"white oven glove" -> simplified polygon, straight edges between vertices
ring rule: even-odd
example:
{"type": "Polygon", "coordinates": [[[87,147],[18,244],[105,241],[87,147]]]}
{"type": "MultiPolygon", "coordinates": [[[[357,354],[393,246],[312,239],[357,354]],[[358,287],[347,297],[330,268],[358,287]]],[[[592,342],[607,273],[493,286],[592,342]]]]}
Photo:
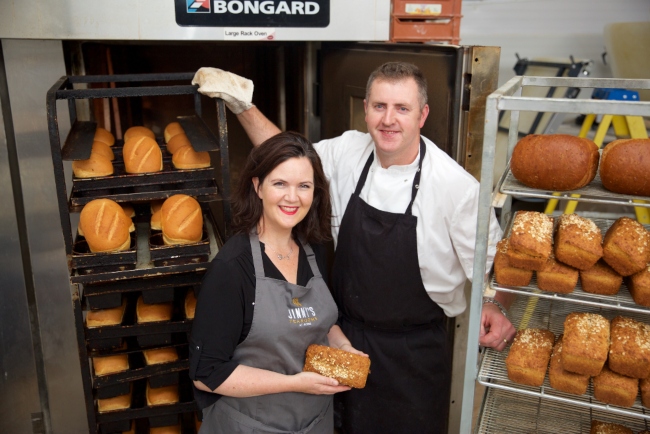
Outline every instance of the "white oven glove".
{"type": "Polygon", "coordinates": [[[254,85],[252,81],[232,73],[215,68],[207,67],[202,67],[196,73],[191,84],[198,84],[200,93],[209,97],[223,99],[226,105],[233,113],[238,114],[253,107],[252,100],[254,85]]]}

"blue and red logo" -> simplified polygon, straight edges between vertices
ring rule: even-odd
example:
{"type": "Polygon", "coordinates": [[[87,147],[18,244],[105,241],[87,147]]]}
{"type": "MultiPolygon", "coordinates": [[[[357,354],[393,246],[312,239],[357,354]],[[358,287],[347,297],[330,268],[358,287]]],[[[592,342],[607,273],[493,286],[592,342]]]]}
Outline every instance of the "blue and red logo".
{"type": "Polygon", "coordinates": [[[186,0],[187,6],[187,13],[211,13],[211,0],[186,0]]]}

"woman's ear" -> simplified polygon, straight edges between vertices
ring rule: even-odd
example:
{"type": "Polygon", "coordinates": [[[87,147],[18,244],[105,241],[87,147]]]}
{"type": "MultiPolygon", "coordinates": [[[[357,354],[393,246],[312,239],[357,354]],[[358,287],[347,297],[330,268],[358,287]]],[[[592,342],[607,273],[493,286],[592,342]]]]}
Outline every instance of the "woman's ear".
{"type": "Polygon", "coordinates": [[[259,198],[261,199],[261,196],[259,190],[259,178],[257,177],[253,177],[252,180],[253,185],[255,190],[257,193],[259,198]]]}

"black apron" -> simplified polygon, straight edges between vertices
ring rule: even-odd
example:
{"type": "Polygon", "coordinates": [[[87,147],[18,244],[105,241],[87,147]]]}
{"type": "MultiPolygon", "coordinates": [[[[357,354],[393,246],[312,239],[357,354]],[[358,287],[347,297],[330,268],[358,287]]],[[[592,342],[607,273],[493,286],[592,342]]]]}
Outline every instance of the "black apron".
{"type": "Polygon", "coordinates": [[[355,389],[335,396],[337,411],[342,419],[342,428],[346,434],[446,433],[450,393],[451,365],[446,333],[446,317],[442,309],[428,296],[423,284],[419,268],[416,233],[417,217],[412,215],[412,207],[418,188],[426,148],[421,137],[419,167],[414,179],[411,199],[405,214],[391,213],[375,209],[359,198],[375,153],[369,157],[342,219],[332,274],[332,290],[342,316],[340,325],[354,347],[369,354],[371,361],[371,370],[365,389],[355,389]]]}

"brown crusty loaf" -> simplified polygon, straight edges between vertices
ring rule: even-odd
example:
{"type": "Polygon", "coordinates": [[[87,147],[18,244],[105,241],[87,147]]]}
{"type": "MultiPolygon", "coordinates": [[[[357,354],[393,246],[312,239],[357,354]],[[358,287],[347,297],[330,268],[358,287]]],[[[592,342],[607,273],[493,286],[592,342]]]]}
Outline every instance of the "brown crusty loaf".
{"type": "Polygon", "coordinates": [[[312,344],[307,348],[305,362],[303,369],[304,372],[314,372],[337,380],[340,384],[355,388],[364,388],[365,386],[371,362],[368,357],[362,356],[342,350],[320,345],[312,344]]]}
{"type": "Polygon", "coordinates": [[[105,399],[97,399],[98,412],[102,413],[104,412],[120,410],[127,409],[131,407],[131,400],[132,390],[127,394],[105,399]]]}
{"type": "Polygon", "coordinates": [[[592,220],[573,214],[569,214],[560,216],[554,242],[554,252],[557,260],[580,270],[585,270],[590,268],[603,256],[602,241],[602,234],[600,230],[592,220]]]}
{"type": "Polygon", "coordinates": [[[145,350],[143,352],[146,364],[149,365],[168,363],[178,360],[178,354],[175,347],[163,347],[165,348],[160,348],[145,350]]]}
{"type": "Polygon", "coordinates": [[[599,374],[607,359],[610,341],[610,321],[598,314],[573,312],[566,316],[564,323],[564,329],[562,366],[565,370],[576,373],[594,376],[599,374]]]}
{"type": "Polygon", "coordinates": [[[613,269],[605,262],[601,258],[594,266],[589,269],[580,271],[580,278],[583,291],[594,294],[611,295],[616,295],[619,291],[623,280],[622,276],[613,269]]]}
{"type": "Polygon", "coordinates": [[[170,154],[174,154],[178,150],[186,146],[191,146],[191,143],[185,133],[180,133],[175,135],[167,142],[166,149],[170,154]]]}
{"type": "Polygon", "coordinates": [[[88,311],[86,315],[86,326],[89,328],[104,326],[108,326],[121,324],[124,314],[126,306],[126,300],[123,300],[122,305],[114,308],[95,310],[88,311]]]}
{"type": "Polygon", "coordinates": [[[168,426],[154,427],[150,427],[149,434],[181,434],[181,426],[182,425],[179,424],[175,425],[168,426]]]}
{"type": "Polygon", "coordinates": [[[513,176],[522,183],[532,188],[554,191],[574,190],[585,186],[593,180],[597,173],[599,157],[598,146],[591,140],[574,136],[558,134],[548,135],[538,135],[534,134],[525,136],[516,145],[513,152],[510,165],[513,176]]]}
{"type": "Polygon", "coordinates": [[[171,320],[173,311],[173,303],[170,302],[166,303],[160,303],[150,304],[144,303],[142,295],[137,300],[136,310],[137,320],[138,323],[143,323],[165,321],[171,320]]]}
{"type": "Polygon", "coordinates": [[[133,224],[132,220],[125,214],[123,208],[115,202],[109,199],[95,199],[85,205],[80,214],[79,221],[79,231],[80,235],[84,236],[91,252],[106,252],[127,250],[130,246],[130,230],[133,224]]]}
{"type": "Polygon", "coordinates": [[[104,143],[109,146],[113,146],[115,142],[114,135],[107,130],[101,127],[97,127],[95,133],[94,137],[94,141],[99,141],[104,143]]]}
{"type": "Polygon", "coordinates": [[[638,138],[636,139],[621,139],[613,141],[605,146],[602,155],[600,170],[600,176],[604,188],[617,193],[632,195],[650,196],[650,138],[638,138]]]}
{"type": "Polygon", "coordinates": [[[125,170],[128,173],[149,173],[162,171],[163,166],[162,153],[156,141],[146,136],[135,137],[125,142],[123,149],[123,155],[125,170]]]}
{"type": "Polygon", "coordinates": [[[200,205],[193,197],[182,194],[178,194],[168,198],[163,204],[161,211],[161,228],[163,235],[163,240],[165,244],[170,245],[195,243],[201,240],[203,232],[203,220],[202,211],[200,205]]]}
{"type": "Polygon", "coordinates": [[[210,156],[208,152],[197,152],[189,145],[176,150],[173,155],[172,159],[172,163],[175,168],[183,170],[205,168],[210,167],[210,156]]]}
{"type": "Polygon", "coordinates": [[[562,346],[563,335],[560,336],[554,346],[550,361],[549,370],[549,381],[552,388],[568,393],[580,395],[584,394],[589,384],[590,376],[581,374],[573,373],[565,370],[562,366],[562,346]]]}
{"type": "Polygon", "coordinates": [[[164,133],[164,137],[165,143],[168,143],[172,137],[173,138],[176,135],[182,133],[184,134],[185,132],[179,122],[170,122],[165,128],[164,133]]]}
{"type": "Polygon", "coordinates": [[[102,376],[125,371],[129,369],[128,354],[117,354],[117,355],[97,357],[93,357],[92,360],[95,376],[102,376]]]}
{"type": "Polygon", "coordinates": [[[640,380],[639,385],[641,396],[642,405],[647,408],[650,408],[650,379],[646,378],[640,380]]]}
{"type": "Polygon", "coordinates": [[[511,266],[507,254],[509,243],[509,239],[505,238],[497,242],[496,253],[494,259],[494,269],[495,279],[499,285],[516,286],[527,286],[530,282],[533,272],[532,270],[525,270],[511,266]]]}
{"type": "Polygon", "coordinates": [[[91,152],[91,154],[89,158],[85,160],[76,160],[72,162],[72,169],[76,178],[90,178],[108,176],[114,174],[114,168],[111,160],[100,154],[91,152]]]}
{"type": "Polygon", "coordinates": [[[610,332],[611,340],[609,352],[608,366],[614,372],[634,378],[646,378],[650,376],[650,327],[646,324],[627,317],[617,316],[611,321],[610,332]]]}
{"type": "Polygon", "coordinates": [[[151,388],[148,380],[147,382],[146,391],[146,400],[148,406],[152,406],[170,404],[177,403],[179,400],[179,392],[177,384],[162,387],[158,388],[151,388]]]}
{"type": "Polygon", "coordinates": [[[539,289],[546,291],[566,294],[572,292],[578,283],[579,274],[578,270],[574,268],[557,261],[552,253],[542,269],[536,271],[537,283],[539,289]]]}
{"type": "Polygon", "coordinates": [[[650,236],[642,224],[628,217],[619,217],[614,223],[606,232],[603,244],[603,259],[615,270],[623,276],[629,276],[644,269],[650,260],[650,249],[649,242],[650,236]]]}
{"type": "Polygon", "coordinates": [[[507,255],[510,263],[513,267],[531,270],[539,270],[544,266],[550,255],[552,250],[553,220],[552,218],[542,213],[531,211],[518,211],[514,219],[509,240],[509,245],[507,255]]]}
{"type": "Polygon", "coordinates": [[[555,338],[554,334],[550,330],[542,329],[529,328],[518,331],[510,348],[506,361],[506,365],[508,377],[511,381],[522,384],[533,386],[542,386],[549,362],[555,338]]]}
{"type": "Polygon", "coordinates": [[[152,130],[146,127],[142,126],[134,126],[127,129],[124,134],[124,144],[128,141],[133,138],[140,137],[147,137],[155,140],[155,135],[152,130]]]}
{"type": "Polygon", "coordinates": [[[593,377],[593,390],[595,399],[604,403],[626,407],[631,407],[634,403],[638,394],[639,388],[639,380],[616,373],[612,371],[605,365],[602,370],[598,375],[593,377]]]}
{"type": "Polygon", "coordinates": [[[185,313],[187,319],[194,319],[197,301],[194,292],[193,288],[190,288],[187,292],[184,303],[185,313]]]}
{"type": "Polygon", "coordinates": [[[591,425],[590,434],[635,434],[632,430],[622,425],[611,423],[603,422],[595,420],[592,420],[591,425]]]}
{"type": "Polygon", "coordinates": [[[639,272],[632,275],[626,278],[625,281],[629,291],[635,303],[644,306],[650,307],[650,265],[639,272]]]}

